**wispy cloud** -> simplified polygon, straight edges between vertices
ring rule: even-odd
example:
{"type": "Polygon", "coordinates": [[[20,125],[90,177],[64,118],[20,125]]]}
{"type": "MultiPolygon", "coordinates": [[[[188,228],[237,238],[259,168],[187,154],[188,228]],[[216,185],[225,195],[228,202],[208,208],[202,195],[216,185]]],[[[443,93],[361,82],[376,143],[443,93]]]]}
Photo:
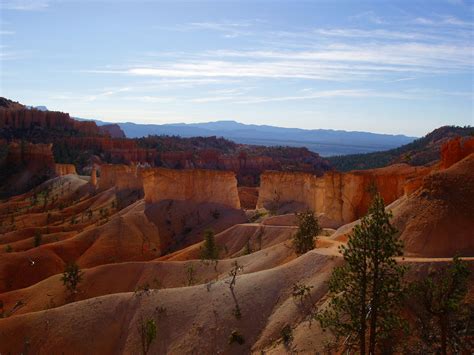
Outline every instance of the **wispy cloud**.
{"type": "Polygon", "coordinates": [[[350,19],[355,20],[360,20],[365,22],[367,21],[376,24],[380,25],[382,24],[386,24],[387,22],[386,20],[379,16],[373,11],[366,11],[350,17],[350,19]]]}
{"type": "Polygon", "coordinates": [[[0,3],[0,8],[9,10],[28,11],[36,11],[43,10],[49,7],[51,1],[41,0],[2,0],[0,3]]]}
{"type": "Polygon", "coordinates": [[[195,22],[188,25],[190,29],[195,30],[205,30],[219,32],[226,38],[234,38],[240,36],[245,36],[253,34],[249,31],[250,23],[223,22],[195,22]]]}
{"type": "Polygon", "coordinates": [[[463,20],[451,15],[439,15],[431,18],[422,17],[418,17],[413,20],[413,23],[420,25],[435,26],[451,26],[468,27],[472,29],[474,26],[474,21],[467,21],[463,20]]]}
{"type": "Polygon", "coordinates": [[[472,45],[468,46],[411,42],[388,44],[369,43],[365,45],[330,44],[317,50],[296,51],[292,50],[284,51],[266,50],[218,50],[199,53],[192,59],[176,60],[145,66],[135,66],[126,68],[109,70],[96,70],[92,72],[110,74],[124,74],[134,76],[188,81],[232,79],[255,78],[289,78],[319,80],[374,80],[390,74],[404,75],[411,77],[413,73],[436,74],[468,71],[472,69],[472,45]]]}

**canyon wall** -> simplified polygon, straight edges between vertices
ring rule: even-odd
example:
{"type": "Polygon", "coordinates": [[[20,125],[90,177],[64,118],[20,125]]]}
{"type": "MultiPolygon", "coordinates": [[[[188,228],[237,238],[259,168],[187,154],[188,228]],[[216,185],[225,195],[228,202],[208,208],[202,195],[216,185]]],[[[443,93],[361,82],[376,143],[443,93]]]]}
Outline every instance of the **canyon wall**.
{"type": "Polygon", "coordinates": [[[21,142],[11,142],[8,146],[8,151],[5,159],[0,169],[0,196],[9,196],[22,193],[55,176],[55,165],[52,150],[52,144],[34,144],[23,141],[21,142]]]}
{"type": "Polygon", "coordinates": [[[444,169],[448,168],[457,162],[461,160],[469,155],[474,152],[474,137],[459,137],[446,142],[441,148],[441,157],[440,168],[444,169]]]}
{"type": "Polygon", "coordinates": [[[174,200],[191,201],[197,203],[215,203],[224,205],[236,209],[240,209],[240,202],[237,187],[237,181],[234,173],[228,171],[196,170],[174,170],[162,168],[144,169],[142,173],[145,198],[146,203],[154,203],[166,200],[174,200]]]}
{"type": "Polygon", "coordinates": [[[56,175],[61,176],[67,175],[70,174],[76,174],[77,176],[77,172],[74,164],[55,164],[55,171],[56,175]]]}
{"type": "Polygon", "coordinates": [[[54,172],[54,160],[52,152],[52,144],[35,144],[27,142],[20,142],[14,141],[9,144],[6,160],[6,164],[11,166],[24,165],[31,167],[38,166],[49,168],[54,172]]]}
{"type": "Polygon", "coordinates": [[[105,164],[100,167],[100,176],[98,184],[99,190],[105,190],[114,187],[119,191],[126,190],[143,190],[143,183],[142,178],[141,171],[142,170],[133,165],[131,166],[120,164],[105,164]]]}
{"type": "Polygon", "coordinates": [[[21,108],[0,108],[0,129],[4,128],[19,129],[31,129],[37,127],[48,129],[71,130],[76,130],[83,134],[90,135],[97,135],[101,133],[95,122],[91,121],[78,121],[71,118],[67,113],[52,111],[43,111],[35,109],[28,109],[23,107],[21,108]]]}
{"type": "Polygon", "coordinates": [[[372,192],[375,187],[381,194],[387,205],[405,194],[405,186],[408,181],[419,178],[428,174],[431,169],[424,167],[414,167],[404,164],[397,164],[386,168],[358,171],[353,171],[348,173],[330,172],[321,177],[306,173],[280,172],[269,171],[262,174],[257,208],[274,208],[290,202],[296,202],[304,205],[318,214],[323,213],[328,219],[333,221],[335,226],[351,222],[363,216],[367,211],[371,201],[372,192]]]}

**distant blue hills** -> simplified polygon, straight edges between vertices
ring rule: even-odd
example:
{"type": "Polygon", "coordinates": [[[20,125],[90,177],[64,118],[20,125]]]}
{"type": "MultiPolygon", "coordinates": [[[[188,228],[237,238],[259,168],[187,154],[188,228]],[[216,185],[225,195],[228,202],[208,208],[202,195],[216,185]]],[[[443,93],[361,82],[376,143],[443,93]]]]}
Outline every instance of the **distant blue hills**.
{"type": "MultiPolygon", "coordinates": [[[[117,123],[129,138],[136,138],[151,135],[171,135],[185,137],[206,136],[214,136],[223,137],[238,143],[271,146],[286,146],[305,147],[324,156],[354,154],[388,150],[411,142],[418,137],[399,135],[382,134],[366,132],[322,129],[309,129],[287,128],[265,125],[245,124],[229,120],[220,121],[201,123],[154,124],[124,123],[117,123]]],[[[99,125],[111,124],[109,122],[94,120],[99,125]]]]}

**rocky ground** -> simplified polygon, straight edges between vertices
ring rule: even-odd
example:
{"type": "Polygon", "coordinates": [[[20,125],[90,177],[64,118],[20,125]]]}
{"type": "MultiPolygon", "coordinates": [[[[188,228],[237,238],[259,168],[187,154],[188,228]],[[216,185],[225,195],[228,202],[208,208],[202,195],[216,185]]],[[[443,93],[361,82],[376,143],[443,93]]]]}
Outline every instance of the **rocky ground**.
{"type": "MultiPolygon", "coordinates": [[[[319,215],[323,227],[314,250],[300,256],[294,253],[291,240],[297,228],[294,213],[272,215],[265,209],[254,210],[259,195],[257,189],[235,189],[231,198],[214,197],[192,190],[193,184],[184,186],[186,200],[160,199],[164,192],[175,191],[164,187],[154,192],[151,200],[137,194],[126,195],[115,187],[102,189],[92,184],[89,177],[68,174],[47,181],[33,190],[0,202],[0,299],[2,303],[0,325],[0,353],[77,354],[140,354],[142,343],[139,329],[145,320],[153,319],[157,326],[157,338],[151,343],[150,354],[177,354],[308,353],[323,352],[330,335],[323,331],[311,315],[327,301],[327,282],[334,267],[343,263],[337,247],[345,243],[356,220],[331,230],[333,221],[319,215]],[[60,279],[66,264],[75,261],[84,273],[76,293],[67,291],[60,279]],[[213,229],[220,259],[215,263],[201,260],[202,236],[206,229],[213,229]],[[311,291],[305,298],[295,298],[291,293],[296,282],[309,286],[311,291]],[[232,334],[241,336],[242,344],[230,341],[232,334]],[[292,342],[283,341],[288,328],[292,335],[292,342]],[[235,284],[232,289],[232,270],[238,270],[235,284]],[[235,205],[235,196],[240,196],[241,209],[235,205]]],[[[422,180],[388,206],[405,245],[405,255],[398,261],[410,265],[410,277],[419,278],[427,274],[428,270],[446,264],[453,255],[460,254],[474,267],[474,209],[474,153],[445,168],[438,167],[423,173],[422,180]]],[[[468,297],[474,298],[472,286],[468,297]]],[[[299,204],[286,204],[297,209],[299,204]]]]}

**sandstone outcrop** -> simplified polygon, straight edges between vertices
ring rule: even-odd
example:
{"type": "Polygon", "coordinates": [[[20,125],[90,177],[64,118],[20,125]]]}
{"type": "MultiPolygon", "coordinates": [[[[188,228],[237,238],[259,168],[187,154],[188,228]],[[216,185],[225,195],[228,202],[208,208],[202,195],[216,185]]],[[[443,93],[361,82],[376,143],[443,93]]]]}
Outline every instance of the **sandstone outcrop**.
{"type": "Polygon", "coordinates": [[[371,201],[371,191],[374,187],[379,191],[387,205],[405,194],[405,185],[409,180],[423,176],[429,173],[430,169],[423,167],[414,167],[404,164],[398,164],[384,168],[351,172],[347,173],[329,172],[320,178],[308,173],[280,172],[266,172],[261,175],[261,185],[257,204],[257,208],[263,207],[276,210],[288,203],[297,203],[318,213],[323,213],[325,217],[333,221],[335,227],[356,220],[366,213],[371,201]]]}
{"type": "Polygon", "coordinates": [[[77,176],[77,172],[75,166],[72,164],[55,164],[55,169],[56,175],[61,176],[67,175],[70,174],[76,174],[77,176]]]}
{"type": "Polygon", "coordinates": [[[120,127],[118,124],[107,124],[105,125],[99,126],[99,130],[101,134],[108,136],[112,138],[126,138],[126,136],[124,132],[120,127]]]}
{"type": "Polygon", "coordinates": [[[128,190],[143,190],[143,183],[141,173],[141,169],[137,168],[137,166],[131,166],[120,164],[105,164],[100,167],[100,177],[98,185],[100,190],[108,189],[114,187],[119,191],[128,190]]]}
{"type": "Polygon", "coordinates": [[[448,168],[457,162],[468,156],[469,154],[474,153],[474,137],[459,137],[446,142],[441,148],[441,157],[440,168],[444,169],[448,168]]]}
{"type": "Polygon", "coordinates": [[[25,107],[4,108],[0,106],[0,129],[6,128],[15,129],[32,129],[36,127],[49,129],[72,130],[76,130],[83,134],[90,135],[99,135],[100,133],[99,129],[95,122],[91,121],[78,121],[71,118],[67,113],[52,111],[43,111],[35,109],[29,109],[25,107]]]}
{"type": "Polygon", "coordinates": [[[19,142],[15,141],[10,143],[8,147],[8,151],[6,159],[6,163],[13,165],[21,164],[29,166],[45,166],[52,169],[54,172],[54,160],[52,152],[52,144],[35,144],[27,142],[19,142]]]}
{"type": "Polygon", "coordinates": [[[240,209],[240,202],[237,187],[237,181],[234,173],[229,171],[195,170],[173,170],[162,168],[153,168],[143,170],[143,183],[146,203],[155,203],[166,200],[174,200],[191,201],[197,203],[214,203],[224,205],[231,208],[240,209]]]}
{"type": "Polygon", "coordinates": [[[47,179],[55,176],[55,165],[52,150],[52,144],[34,144],[23,141],[21,142],[11,142],[8,146],[8,152],[3,164],[0,168],[0,195],[8,196],[12,194],[19,194],[41,183],[47,179]]]}
{"type": "Polygon", "coordinates": [[[94,187],[98,186],[97,185],[97,170],[94,165],[91,171],[90,184],[94,187]]]}
{"type": "Polygon", "coordinates": [[[422,187],[413,194],[404,198],[390,206],[394,217],[392,223],[400,232],[400,237],[404,242],[405,253],[409,255],[429,257],[451,257],[456,255],[471,256],[474,252],[474,203],[474,153],[444,170],[437,171],[425,177],[422,187]]]}

